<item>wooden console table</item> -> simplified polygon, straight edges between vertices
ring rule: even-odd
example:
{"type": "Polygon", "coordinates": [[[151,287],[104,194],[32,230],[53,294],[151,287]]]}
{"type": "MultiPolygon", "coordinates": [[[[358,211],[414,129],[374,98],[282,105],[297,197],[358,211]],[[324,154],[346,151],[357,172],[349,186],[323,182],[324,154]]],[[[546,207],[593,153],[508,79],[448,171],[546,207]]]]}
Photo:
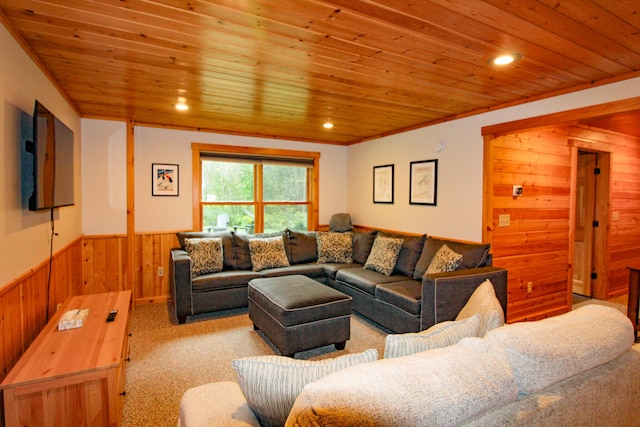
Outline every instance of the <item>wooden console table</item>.
{"type": "Polygon", "coordinates": [[[639,320],[638,321],[639,309],[640,285],[640,268],[629,267],[630,274],[629,279],[628,306],[628,317],[634,326],[634,341],[637,341],[637,334],[640,329],[639,320]]]}
{"type": "Polygon", "coordinates": [[[122,408],[124,399],[125,361],[128,357],[129,315],[131,303],[131,291],[125,291],[72,297],[66,300],[9,373],[0,386],[4,393],[5,426],[117,426],[121,424],[122,408]],[[67,310],[89,308],[89,313],[82,327],[74,329],[57,330],[58,321],[67,310]],[[110,310],[119,310],[114,322],[105,322],[110,310]]]}

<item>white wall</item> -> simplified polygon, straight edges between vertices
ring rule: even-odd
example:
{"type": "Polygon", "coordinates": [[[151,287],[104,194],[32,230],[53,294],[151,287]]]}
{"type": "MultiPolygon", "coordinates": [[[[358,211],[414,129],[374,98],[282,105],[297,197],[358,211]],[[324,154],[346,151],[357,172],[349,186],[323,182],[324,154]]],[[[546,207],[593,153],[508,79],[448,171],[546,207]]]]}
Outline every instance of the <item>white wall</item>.
{"type": "Polygon", "coordinates": [[[482,127],[640,96],[640,78],[621,82],[473,116],[350,146],[348,150],[348,208],[354,223],[375,227],[476,241],[480,241],[482,237],[482,204],[483,148],[482,127]],[[410,162],[438,158],[437,206],[409,205],[409,174],[410,162]],[[373,166],[394,164],[395,174],[395,196],[393,205],[373,204],[373,166]],[[433,149],[433,143],[439,139],[446,141],[446,149],[438,154],[433,149]]]}
{"type": "Polygon", "coordinates": [[[127,208],[127,190],[126,121],[114,121],[82,119],[82,180],[83,184],[82,227],[84,235],[126,234],[127,208]]]}
{"type": "Polygon", "coordinates": [[[0,51],[2,55],[0,62],[0,173],[2,180],[0,187],[0,260],[0,289],[16,277],[48,259],[50,247],[51,226],[50,222],[51,212],[32,212],[28,210],[28,185],[32,185],[32,176],[22,177],[26,166],[21,162],[32,162],[32,157],[24,154],[25,139],[32,139],[32,118],[35,99],[40,101],[74,132],[75,140],[74,150],[75,162],[74,178],[75,206],[55,209],[55,231],[59,234],[54,239],[54,252],[65,246],[80,236],[81,231],[80,134],[80,120],[75,112],[4,27],[0,25],[0,51]]]}
{"type": "MultiPolygon", "coordinates": [[[[135,127],[134,133],[135,147],[135,232],[151,232],[184,230],[192,228],[192,159],[191,142],[320,152],[320,223],[328,223],[332,214],[347,211],[346,188],[347,164],[346,147],[332,145],[306,143],[290,141],[146,127],[135,127]],[[151,173],[152,163],[179,164],[179,197],[151,196],[151,173]]],[[[126,234],[126,123],[83,119],[83,190],[86,202],[83,208],[83,230],[86,235],[126,234]]]]}

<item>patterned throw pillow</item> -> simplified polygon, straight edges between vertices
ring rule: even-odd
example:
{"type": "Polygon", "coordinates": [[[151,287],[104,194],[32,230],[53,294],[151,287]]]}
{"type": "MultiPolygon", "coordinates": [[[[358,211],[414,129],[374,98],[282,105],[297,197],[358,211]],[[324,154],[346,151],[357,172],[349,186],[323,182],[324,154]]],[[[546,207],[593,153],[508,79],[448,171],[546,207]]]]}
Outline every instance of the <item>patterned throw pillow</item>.
{"type": "Polygon", "coordinates": [[[477,314],[466,319],[455,321],[447,321],[439,323],[424,331],[417,333],[393,334],[387,335],[385,342],[384,359],[405,356],[437,348],[441,348],[456,344],[465,337],[477,337],[480,324],[480,315],[477,314]]]}
{"type": "Polygon", "coordinates": [[[250,252],[252,267],[252,271],[259,271],[270,268],[286,267],[290,266],[286,253],[282,236],[259,239],[250,239],[248,243],[250,252]]]}
{"type": "Polygon", "coordinates": [[[221,238],[187,238],[185,241],[185,249],[191,259],[191,272],[193,276],[203,275],[204,274],[218,272],[223,270],[223,247],[221,238]]]}
{"type": "Polygon", "coordinates": [[[436,253],[425,274],[448,272],[456,270],[462,261],[463,256],[453,251],[445,243],[436,253]]]}
{"type": "Polygon", "coordinates": [[[374,242],[370,253],[364,266],[365,269],[373,270],[388,276],[392,274],[399,254],[402,247],[403,239],[377,236],[374,242]]]}
{"type": "Polygon", "coordinates": [[[353,250],[352,233],[350,232],[343,233],[331,232],[318,232],[316,238],[318,253],[318,263],[344,263],[348,264],[353,263],[353,250]]]}
{"type": "Polygon", "coordinates": [[[297,397],[306,385],[336,371],[352,366],[377,360],[379,355],[375,349],[370,349],[360,353],[341,356],[331,359],[316,361],[299,360],[281,356],[255,356],[232,360],[232,366],[237,373],[240,386],[250,408],[254,411],[262,426],[283,426],[297,397]]]}

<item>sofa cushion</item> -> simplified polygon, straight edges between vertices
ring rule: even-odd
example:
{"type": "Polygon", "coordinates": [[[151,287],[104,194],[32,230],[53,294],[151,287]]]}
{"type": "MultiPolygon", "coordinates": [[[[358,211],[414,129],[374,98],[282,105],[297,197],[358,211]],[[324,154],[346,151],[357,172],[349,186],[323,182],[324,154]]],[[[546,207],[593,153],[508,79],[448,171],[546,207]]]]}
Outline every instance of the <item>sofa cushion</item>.
{"type": "Polygon", "coordinates": [[[260,273],[262,277],[275,277],[293,275],[302,275],[314,279],[321,279],[323,283],[326,276],[324,266],[316,263],[304,263],[302,264],[297,264],[286,267],[281,267],[262,270],[260,273]]]}
{"type": "Polygon", "coordinates": [[[461,263],[463,256],[453,251],[445,243],[435,254],[425,274],[431,274],[455,271],[461,263]]]}
{"type": "Polygon", "coordinates": [[[384,359],[405,356],[432,349],[446,347],[457,343],[464,338],[471,337],[477,337],[480,324],[480,315],[477,314],[472,317],[456,321],[447,321],[439,323],[424,331],[416,333],[392,334],[387,335],[385,340],[384,359]]]}
{"type": "Polygon", "coordinates": [[[287,267],[290,265],[285,251],[284,242],[282,236],[274,237],[261,239],[257,238],[249,239],[249,245],[252,267],[252,271],[260,271],[265,269],[283,267],[287,267]]]}
{"type": "Polygon", "coordinates": [[[316,236],[318,255],[318,263],[352,263],[353,261],[352,255],[353,251],[352,233],[318,232],[316,236]]]}
{"type": "Polygon", "coordinates": [[[377,236],[374,242],[368,258],[364,265],[365,269],[373,270],[388,276],[392,274],[402,245],[402,239],[377,236]]]}
{"type": "Polygon", "coordinates": [[[179,409],[179,422],[178,427],[209,427],[220,424],[223,419],[226,427],[260,427],[258,420],[247,404],[238,383],[230,381],[221,381],[201,385],[189,389],[183,394],[179,409]]]}
{"type": "Polygon", "coordinates": [[[354,366],[320,379],[306,386],[295,401],[286,425],[323,426],[449,426],[460,425],[472,417],[502,406],[517,397],[517,389],[506,354],[481,338],[466,338],[454,346],[422,352],[406,357],[379,360],[369,364],[354,366]]]}
{"type": "Polygon", "coordinates": [[[353,232],[353,262],[355,263],[364,264],[366,261],[370,253],[375,239],[377,235],[377,230],[371,230],[373,231],[359,232],[353,232]]]}
{"type": "Polygon", "coordinates": [[[214,233],[200,232],[180,232],[176,233],[179,244],[181,248],[185,249],[185,239],[190,238],[222,238],[223,254],[223,263],[224,269],[231,269],[235,268],[235,263],[233,245],[233,237],[231,231],[219,232],[214,233]]]}
{"type": "Polygon", "coordinates": [[[239,288],[246,288],[249,281],[255,278],[263,277],[261,273],[250,271],[252,270],[224,270],[220,272],[198,276],[192,278],[191,288],[193,293],[199,293],[208,292],[214,290],[221,290],[239,288]]]}
{"type": "Polygon", "coordinates": [[[370,349],[361,353],[341,356],[333,359],[316,361],[298,360],[287,357],[273,355],[248,357],[232,360],[232,366],[237,373],[240,386],[250,408],[254,411],[262,426],[283,426],[294,402],[298,395],[306,385],[336,371],[352,366],[377,360],[378,356],[376,349],[370,349]]]}
{"type": "Polygon", "coordinates": [[[406,280],[406,277],[402,275],[393,275],[387,276],[376,271],[359,267],[352,267],[350,268],[343,268],[337,271],[335,280],[339,281],[368,294],[374,296],[376,288],[379,284],[398,282],[406,280]]]}
{"type": "Polygon", "coordinates": [[[446,243],[449,248],[463,256],[461,263],[458,268],[459,270],[484,266],[489,255],[490,244],[482,244],[459,242],[451,240],[427,237],[423,249],[414,271],[413,279],[421,279],[426,272],[436,252],[446,243]]]}
{"type": "Polygon", "coordinates": [[[416,316],[420,316],[422,287],[422,282],[415,280],[404,280],[397,282],[379,284],[375,288],[375,299],[389,304],[416,316]]]}
{"type": "Polygon", "coordinates": [[[234,232],[232,233],[233,239],[233,248],[235,268],[239,270],[252,270],[251,255],[249,244],[249,239],[260,238],[267,238],[271,237],[284,236],[284,232],[264,233],[254,235],[234,232]]]}
{"type": "Polygon", "coordinates": [[[414,273],[415,268],[423,249],[426,238],[425,234],[417,236],[398,234],[391,234],[383,232],[378,233],[384,237],[401,238],[403,241],[402,245],[395,267],[395,272],[406,275],[407,277],[412,278],[414,273]]]}
{"type": "Polygon", "coordinates": [[[533,393],[572,376],[613,360],[631,347],[634,341],[633,327],[628,318],[616,309],[600,305],[588,305],[565,314],[537,321],[509,324],[493,330],[487,334],[487,341],[501,346],[507,351],[520,394],[533,393]]]}
{"type": "Polygon", "coordinates": [[[318,256],[316,238],[316,232],[302,232],[291,230],[286,230],[286,240],[285,244],[289,249],[289,260],[290,264],[296,264],[316,261],[318,256]]]}
{"type": "Polygon", "coordinates": [[[480,318],[478,336],[483,337],[491,330],[503,326],[505,322],[504,313],[501,305],[495,294],[495,289],[488,278],[475,290],[466,304],[456,317],[456,320],[462,320],[473,316],[479,314],[480,318]]]}
{"type": "Polygon", "coordinates": [[[221,238],[187,238],[185,241],[185,248],[191,260],[191,270],[192,276],[195,276],[222,271],[223,267],[223,250],[221,238]]]}

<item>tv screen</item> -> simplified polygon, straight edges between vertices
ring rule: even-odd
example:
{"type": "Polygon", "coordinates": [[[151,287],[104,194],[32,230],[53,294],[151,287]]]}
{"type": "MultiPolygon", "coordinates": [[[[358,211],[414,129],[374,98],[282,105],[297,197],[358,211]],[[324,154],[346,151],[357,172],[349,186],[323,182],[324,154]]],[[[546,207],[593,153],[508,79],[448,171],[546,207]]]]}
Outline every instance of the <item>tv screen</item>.
{"type": "Polygon", "coordinates": [[[36,99],[34,108],[33,125],[34,183],[34,191],[29,201],[29,210],[45,210],[74,204],[74,133],[36,99]]]}

